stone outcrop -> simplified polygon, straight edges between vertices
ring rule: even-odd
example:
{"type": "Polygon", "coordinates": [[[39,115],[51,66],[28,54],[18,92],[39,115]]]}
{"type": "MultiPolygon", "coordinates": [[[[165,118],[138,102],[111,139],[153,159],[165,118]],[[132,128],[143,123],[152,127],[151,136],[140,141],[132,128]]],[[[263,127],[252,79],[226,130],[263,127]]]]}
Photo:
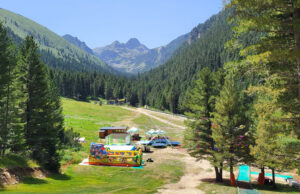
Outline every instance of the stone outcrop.
{"type": "Polygon", "coordinates": [[[31,168],[29,167],[16,167],[12,168],[3,168],[5,169],[0,168],[0,185],[10,185],[17,184],[21,182],[22,182],[25,177],[41,178],[45,178],[46,176],[46,172],[42,169],[38,167],[31,168]]]}

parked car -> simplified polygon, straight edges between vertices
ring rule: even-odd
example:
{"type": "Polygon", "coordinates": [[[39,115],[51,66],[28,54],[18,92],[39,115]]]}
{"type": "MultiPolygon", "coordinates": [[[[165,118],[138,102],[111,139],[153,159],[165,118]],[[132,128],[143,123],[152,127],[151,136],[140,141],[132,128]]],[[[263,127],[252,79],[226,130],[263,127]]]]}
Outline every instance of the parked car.
{"type": "Polygon", "coordinates": [[[168,141],[168,144],[166,145],[173,146],[179,146],[180,144],[180,142],[174,141],[168,141]]]}
{"type": "Polygon", "coordinates": [[[152,145],[154,148],[153,144],[162,143],[167,145],[165,146],[179,146],[180,144],[180,142],[174,141],[170,141],[167,139],[153,139],[155,140],[147,141],[141,141],[137,142],[137,144],[146,145],[152,145]]]}
{"type": "Polygon", "coordinates": [[[167,140],[163,139],[155,139],[157,140],[153,140],[151,143],[152,146],[156,148],[166,148],[167,146],[167,140]]]}

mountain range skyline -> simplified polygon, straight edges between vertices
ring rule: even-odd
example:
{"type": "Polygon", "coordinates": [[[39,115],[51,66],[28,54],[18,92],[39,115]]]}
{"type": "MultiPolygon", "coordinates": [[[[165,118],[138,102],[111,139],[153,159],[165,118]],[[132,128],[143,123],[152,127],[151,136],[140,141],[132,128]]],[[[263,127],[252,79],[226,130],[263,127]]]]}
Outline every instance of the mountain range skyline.
{"type": "Polygon", "coordinates": [[[110,44],[116,40],[120,42],[125,42],[132,38],[136,38],[150,49],[165,45],[181,35],[189,32],[195,26],[205,21],[212,15],[217,13],[223,8],[222,4],[222,0],[211,0],[208,4],[206,1],[192,0],[185,1],[171,0],[161,1],[157,0],[149,1],[140,1],[136,0],[128,1],[113,0],[114,2],[88,0],[83,2],[79,1],[73,1],[71,6],[69,1],[61,1],[55,0],[47,2],[43,2],[35,0],[22,1],[12,0],[8,1],[0,0],[1,7],[28,18],[46,27],[50,30],[61,36],[69,34],[85,42],[87,46],[91,48],[102,47],[110,44]]]}

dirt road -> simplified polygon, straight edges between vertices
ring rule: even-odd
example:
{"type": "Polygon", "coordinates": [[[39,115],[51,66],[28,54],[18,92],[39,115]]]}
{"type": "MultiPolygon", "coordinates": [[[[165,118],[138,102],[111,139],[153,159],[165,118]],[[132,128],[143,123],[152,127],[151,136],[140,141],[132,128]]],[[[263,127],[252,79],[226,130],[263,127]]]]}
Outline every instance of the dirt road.
{"type": "Polygon", "coordinates": [[[146,115],[159,121],[167,124],[180,129],[185,129],[185,126],[176,124],[171,121],[171,120],[175,120],[182,121],[184,120],[184,118],[177,116],[178,117],[170,115],[164,113],[156,112],[149,110],[141,108],[131,108],[122,106],[122,108],[132,111],[133,111],[146,115]],[[161,114],[161,118],[160,116],[161,114]]]}
{"type": "MultiPolygon", "coordinates": [[[[192,157],[187,153],[186,149],[177,149],[168,148],[164,149],[155,149],[153,153],[148,156],[153,158],[155,162],[153,163],[158,163],[162,160],[174,159],[182,161],[185,165],[185,170],[184,174],[178,182],[164,185],[158,190],[158,193],[173,194],[200,194],[205,193],[197,188],[201,183],[201,179],[210,178],[214,176],[213,172],[211,171],[212,167],[208,161],[196,161],[196,159],[192,157]],[[163,155],[165,157],[160,157],[163,155]]],[[[141,108],[137,108],[121,107],[139,114],[143,114],[147,116],[169,125],[176,128],[181,129],[177,131],[182,135],[184,131],[185,127],[184,125],[179,125],[172,122],[173,121],[180,121],[182,124],[185,118],[174,115],[165,114],[165,113],[156,112],[149,110],[141,108]]]]}
{"type": "Polygon", "coordinates": [[[192,157],[187,153],[185,149],[176,150],[168,148],[161,151],[166,152],[170,152],[175,153],[175,156],[173,155],[178,160],[182,161],[185,165],[185,172],[184,174],[178,182],[174,183],[167,184],[161,187],[158,191],[158,193],[167,194],[200,194],[205,193],[197,188],[201,183],[203,178],[204,179],[209,178],[213,178],[213,174],[211,171],[211,166],[208,161],[196,161],[196,159],[192,157]],[[180,157],[176,157],[176,154],[180,155],[180,157]]]}

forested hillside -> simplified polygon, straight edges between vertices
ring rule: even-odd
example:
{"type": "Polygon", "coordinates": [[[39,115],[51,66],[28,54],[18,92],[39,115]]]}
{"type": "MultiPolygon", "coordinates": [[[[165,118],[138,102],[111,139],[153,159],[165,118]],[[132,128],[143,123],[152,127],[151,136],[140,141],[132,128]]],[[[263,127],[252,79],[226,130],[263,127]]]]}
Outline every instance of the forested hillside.
{"type": "Polygon", "coordinates": [[[98,58],[85,52],[81,49],[63,39],[63,38],[44,27],[22,16],[0,8],[0,20],[7,29],[8,31],[8,35],[11,37],[15,44],[20,45],[23,41],[26,36],[29,35],[33,36],[35,40],[39,45],[39,51],[41,55],[41,60],[50,67],[57,68],[65,70],[80,71],[96,71],[115,72],[107,64],[98,58]]]}
{"type": "MultiPolygon", "coordinates": [[[[239,58],[239,50],[231,50],[225,49],[225,44],[233,37],[233,33],[231,29],[233,25],[229,25],[227,18],[232,11],[226,10],[212,17],[203,24],[201,24],[192,30],[189,38],[190,46],[187,41],[180,50],[164,64],[157,68],[136,77],[128,79],[106,75],[101,73],[95,73],[65,72],[58,70],[52,70],[51,74],[60,88],[61,95],[68,97],[79,97],[84,100],[88,97],[96,98],[100,96],[107,99],[116,98],[121,98],[126,97],[129,102],[133,105],[146,105],[164,110],[169,110],[175,113],[182,113],[186,110],[184,106],[187,90],[193,85],[193,81],[197,78],[197,74],[205,67],[207,67],[214,71],[222,67],[227,61],[231,61],[239,58]]],[[[249,34],[245,42],[250,42],[254,40],[249,34]]]]}
{"type": "Polygon", "coordinates": [[[184,113],[184,103],[187,89],[191,86],[193,81],[197,76],[198,72],[205,67],[216,70],[223,66],[225,62],[240,58],[238,49],[234,52],[225,49],[224,44],[231,39],[233,34],[231,28],[233,26],[228,24],[227,18],[230,13],[228,10],[212,17],[203,24],[198,25],[192,32],[189,39],[191,44],[185,43],[180,50],[164,64],[157,68],[136,77],[128,79],[120,77],[113,77],[99,73],[83,73],[63,72],[56,70],[52,71],[52,74],[60,88],[62,96],[71,97],[80,96],[83,100],[89,96],[95,98],[99,96],[107,99],[114,98],[121,98],[126,97],[129,102],[133,105],[149,105],[156,108],[164,110],[169,110],[175,113],[184,113]]]}
{"type": "Polygon", "coordinates": [[[195,41],[189,46],[168,60],[165,64],[138,77],[135,83],[138,97],[140,105],[146,104],[156,108],[169,110],[176,113],[184,111],[184,102],[187,89],[191,86],[192,82],[196,77],[198,72],[204,67],[208,67],[213,70],[216,70],[224,65],[228,61],[235,59],[239,57],[238,51],[230,52],[224,48],[224,44],[231,39],[233,34],[231,28],[233,26],[228,24],[227,17],[231,14],[229,10],[221,12],[221,13],[210,18],[210,19],[193,30],[194,36],[198,37],[200,33],[200,38],[195,41]]]}
{"type": "MultiPolygon", "coordinates": [[[[189,35],[180,37],[168,45],[169,55],[177,49],[181,44],[181,48],[164,64],[141,75],[128,79],[121,76],[113,76],[105,72],[113,72],[106,65],[100,61],[102,66],[99,65],[95,56],[92,56],[43,27],[23,17],[1,9],[0,14],[11,38],[18,44],[22,43],[22,38],[27,33],[33,35],[36,40],[40,45],[41,60],[49,65],[51,76],[56,82],[60,90],[60,94],[63,96],[85,100],[89,97],[95,98],[102,97],[107,99],[116,98],[126,98],[133,105],[149,105],[156,108],[169,110],[175,113],[183,113],[186,92],[195,79],[199,71],[205,67],[216,70],[223,66],[227,61],[231,61],[239,58],[239,50],[231,51],[224,48],[224,44],[232,38],[232,25],[228,24],[227,17],[231,14],[229,10],[224,11],[212,17],[203,24],[198,25],[189,35]]],[[[149,55],[149,59],[153,60],[156,58],[149,55]]],[[[148,59],[141,56],[141,60],[148,59]]]]}

